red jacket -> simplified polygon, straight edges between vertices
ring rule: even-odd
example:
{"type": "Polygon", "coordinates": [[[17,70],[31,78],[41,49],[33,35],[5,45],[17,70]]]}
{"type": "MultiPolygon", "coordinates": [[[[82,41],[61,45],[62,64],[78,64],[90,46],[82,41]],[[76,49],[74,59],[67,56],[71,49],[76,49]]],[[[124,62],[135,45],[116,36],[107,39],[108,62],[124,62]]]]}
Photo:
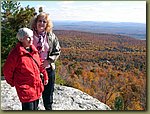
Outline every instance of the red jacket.
{"type": "Polygon", "coordinates": [[[31,47],[33,51],[30,53],[22,47],[20,43],[19,42],[13,50],[12,48],[12,50],[8,56],[8,57],[3,67],[3,70],[4,76],[8,84],[10,84],[12,87],[15,86],[18,96],[21,102],[30,102],[39,99],[44,89],[44,87],[40,78],[40,72],[42,72],[44,76],[45,80],[48,80],[48,76],[46,70],[41,67],[39,69],[38,64],[40,66],[41,66],[41,61],[37,50],[33,44],[31,47]],[[32,57],[37,61],[38,66],[32,58],[32,57]]]}

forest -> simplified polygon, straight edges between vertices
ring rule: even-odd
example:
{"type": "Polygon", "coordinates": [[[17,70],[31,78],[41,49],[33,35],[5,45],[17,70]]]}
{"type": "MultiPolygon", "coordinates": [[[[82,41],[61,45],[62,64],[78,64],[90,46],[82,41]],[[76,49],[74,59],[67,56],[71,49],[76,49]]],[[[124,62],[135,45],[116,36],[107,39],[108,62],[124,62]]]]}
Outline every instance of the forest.
{"type": "MultiPolygon", "coordinates": [[[[122,111],[131,110],[147,110],[147,82],[146,59],[147,61],[146,52],[146,40],[142,40],[136,39],[131,37],[118,34],[94,33],[77,31],[69,30],[54,30],[54,32],[58,38],[61,46],[61,53],[60,57],[56,63],[56,83],[62,85],[73,87],[81,90],[96,98],[102,102],[106,104],[113,110],[124,110],[122,111]]],[[[19,28],[24,27],[29,27],[30,21],[34,16],[36,14],[35,9],[28,6],[24,8],[20,6],[19,2],[11,1],[3,1],[1,4],[3,10],[1,12],[1,69],[10,51],[15,45],[17,43],[16,34],[19,28]]],[[[39,13],[43,11],[40,6],[39,13]]],[[[3,76],[3,73],[0,74],[3,76]]]]}
{"type": "Polygon", "coordinates": [[[115,110],[146,110],[146,40],[139,40],[126,36],[111,34],[100,34],[86,32],[59,30],[53,32],[58,36],[62,48],[61,51],[61,55],[57,64],[57,71],[58,75],[63,79],[62,83],[60,80],[60,84],[69,86],[77,88],[85,92],[98,99],[109,106],[115,110]]]}

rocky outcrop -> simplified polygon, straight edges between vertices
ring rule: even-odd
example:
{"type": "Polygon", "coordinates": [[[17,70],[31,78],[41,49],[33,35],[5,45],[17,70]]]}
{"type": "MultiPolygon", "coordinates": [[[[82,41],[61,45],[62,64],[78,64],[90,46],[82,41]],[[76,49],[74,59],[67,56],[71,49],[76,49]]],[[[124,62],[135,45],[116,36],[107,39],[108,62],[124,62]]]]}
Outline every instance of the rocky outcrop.
{"type": "MultiPolygon", "coordinates": [[[[110,108],[106,105],[98,100],[83,92],[77,89],[69,87],[57,85],[55,85],[54,97],[53,110],[110,110],[110,108]]],[[[16,93],[16,91],[14,87],[9,87],[11,86],[7,84],[5,80],[4,80],[2,81],[1,82],[1,109],[4,110],[21,110],[21,104],[16,93]]],[[[39,110],[44,110],[42,99],[40,97],[39,110]]]]}

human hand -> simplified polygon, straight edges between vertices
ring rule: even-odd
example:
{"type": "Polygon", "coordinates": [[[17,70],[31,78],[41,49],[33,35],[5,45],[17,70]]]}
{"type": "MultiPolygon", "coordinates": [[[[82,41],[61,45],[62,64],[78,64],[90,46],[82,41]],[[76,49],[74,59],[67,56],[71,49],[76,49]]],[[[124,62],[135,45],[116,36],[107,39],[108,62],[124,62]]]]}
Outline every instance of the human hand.
{"type": "Polygon", "coordinates": [[[48,80],[44,80],[44,85],[47,85],[48,84],[48,80]]]}

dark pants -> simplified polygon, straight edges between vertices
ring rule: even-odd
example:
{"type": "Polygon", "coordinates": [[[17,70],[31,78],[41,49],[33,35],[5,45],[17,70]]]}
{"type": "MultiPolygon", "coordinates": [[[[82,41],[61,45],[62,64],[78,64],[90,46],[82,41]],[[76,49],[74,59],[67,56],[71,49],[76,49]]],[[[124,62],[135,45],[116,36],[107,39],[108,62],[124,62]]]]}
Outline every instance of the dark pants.
{"type": "Polygon", "coordinates": [[[22,110],[38,110],[39,99],[31,102],[22,103],[22,110]]]}
{"type": "Polygon", "coordinates": [[[54,89],[55,77],[55,70],[52,70],[51,68],[47,68],[49,69],[46,69],[48,74],[49,79],[48,84],[44,86],[44,90],[42,94],[43,101],[45,109],[48,110],[52,110],[53,96],[54,89]]]}

